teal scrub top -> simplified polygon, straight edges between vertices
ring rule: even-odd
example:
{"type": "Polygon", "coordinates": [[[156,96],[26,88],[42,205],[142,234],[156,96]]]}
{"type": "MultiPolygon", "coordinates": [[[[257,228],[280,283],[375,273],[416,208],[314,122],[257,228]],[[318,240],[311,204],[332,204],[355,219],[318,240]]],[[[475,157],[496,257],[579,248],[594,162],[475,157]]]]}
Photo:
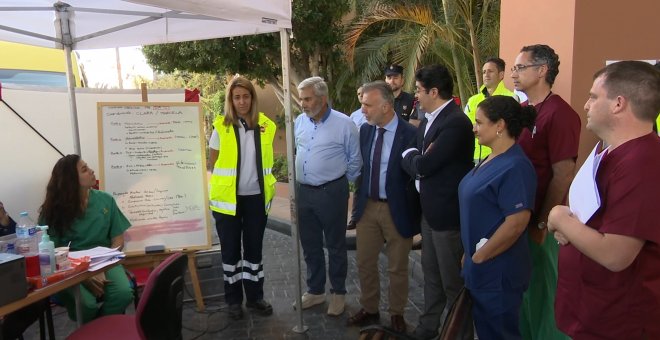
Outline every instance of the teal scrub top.
{"type": "Polygon", "coordinates": [[[76,251],[90,249],[99,246],[110,247],[113,238],[122,234],[132,225],[118,207],[114,198],[109,194],[105,192],[91,189],[90,191],[87,208],[84,212],[82,217],[75,219],[72,226],[65,234],[60,236],[49,230],[49,234],[56,247],[67,246],[70,240],[70,251],[76,251]]]}

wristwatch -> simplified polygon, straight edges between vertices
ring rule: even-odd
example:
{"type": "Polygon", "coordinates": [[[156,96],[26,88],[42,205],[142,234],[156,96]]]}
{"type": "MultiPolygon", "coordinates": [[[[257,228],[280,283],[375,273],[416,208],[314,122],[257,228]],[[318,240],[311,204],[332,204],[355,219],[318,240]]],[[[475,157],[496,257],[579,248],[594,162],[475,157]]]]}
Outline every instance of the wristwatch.
{"type": "Polygon", "coordinates": [[[543,222],[539,222],[537,226],[539,229],[543,229],[547,228],[547,223],[542,221],[543,222]]]}

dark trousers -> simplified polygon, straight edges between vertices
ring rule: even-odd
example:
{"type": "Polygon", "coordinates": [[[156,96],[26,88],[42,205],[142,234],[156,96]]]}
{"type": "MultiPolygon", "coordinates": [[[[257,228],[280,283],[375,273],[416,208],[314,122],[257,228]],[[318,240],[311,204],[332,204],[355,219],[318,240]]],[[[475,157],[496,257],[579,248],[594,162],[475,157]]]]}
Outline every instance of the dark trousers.
{"type": "MultiPolygon", "coordinates": [[[[435,332],[441,324],[441,317],[445,308],[450,308],[464,284],[463,280],[460,275],[461,267],[460,261],[463,255],[463,249],[459,230],[436,231],[431,228],[426,219],[422,218],[421,226],[422,242],[422,251],[421,258],[424,277],[424,309],[419,321],[419,326],[429,331],[435,332]]],[[[469,326],[462,330],[461,339],[474,339],[471,318],[465,322],[469,326]]]]}
{"type": "Polygon", "coordinates": [[[264,199],[262,194],[256,195],[238,196],[236,216],[212,212],[216,222],[216,228],[220,239],[224,276],[225,301],[229,304],[242,304],[244,289],[247,301],[252,302],[263,299],[263,287],[264,277],[262,259],[263,238],[267,220],[264,208],[264,199]]]}
{"type": "Polygon", "coordinates": [[[346,218],[348,210],[348,181],[345,177],[318,188],[313,188],[296,183],[297,194],[299,231],[301,243],[307,268],[307,280],[308,292],[312,294],[325,294],[326,274],[325,256],[323,248],[324,242],[328,252],[328,274],[331,285],[331,293],[342,295],[346,293],[345,283],[347,272],[346,223],[346,218]]]}
{"type": "Polygon", "coordinates": [[[513,340],[522,339],[519,327],[519,318],[523,292],[521,291],[470,291],[473,302],[473,307],[472,312],[477,333],[480,340],[513,340]]]}

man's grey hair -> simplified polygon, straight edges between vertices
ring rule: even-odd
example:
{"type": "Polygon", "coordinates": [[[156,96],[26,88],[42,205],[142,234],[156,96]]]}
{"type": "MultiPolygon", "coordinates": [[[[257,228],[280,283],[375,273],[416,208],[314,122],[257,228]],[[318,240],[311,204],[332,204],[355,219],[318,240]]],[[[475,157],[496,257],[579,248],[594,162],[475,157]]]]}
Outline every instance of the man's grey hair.
{"type": "Polygon", "coordinates": [[[363,84],[363,94],[372,91],[378,91],[385,102],[389,103],[394,108],[394,97],[393,92],[390,86],[385,82],[380,80],[369,83],[363,84]]]}
{"type": "Polygon", "coordinates": [[[317,97],[328,96],[328,87],[326,83],[323,78],[317,76],[315,77],[311,77],[304,80],[299,84],[297,88],[299,91],[306,88],[313,87],[314,93],[317,97]]]}

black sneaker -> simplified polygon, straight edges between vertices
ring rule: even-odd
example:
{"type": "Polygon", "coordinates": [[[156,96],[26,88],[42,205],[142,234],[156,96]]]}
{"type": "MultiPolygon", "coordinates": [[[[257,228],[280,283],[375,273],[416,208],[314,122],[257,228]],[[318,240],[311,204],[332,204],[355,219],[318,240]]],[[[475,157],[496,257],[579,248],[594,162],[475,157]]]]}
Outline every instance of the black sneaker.
{"type": "Polygon", "coordinates": [[[230,304],[228,307],[228,314],[231,319],[236,320],[240,320],[243,318],[243,314],[242,305],[240,304],[230,304]]]}
{"type": "Polygon", "coordinates": [[[261,299],[253,302],[248,302],[247,301],[246,306],[250,311],[254,311],[261,315],[266,316],[270,315],[273,313],[273,309],[271,305],[267,302],[265,300],[261,299]]]}

